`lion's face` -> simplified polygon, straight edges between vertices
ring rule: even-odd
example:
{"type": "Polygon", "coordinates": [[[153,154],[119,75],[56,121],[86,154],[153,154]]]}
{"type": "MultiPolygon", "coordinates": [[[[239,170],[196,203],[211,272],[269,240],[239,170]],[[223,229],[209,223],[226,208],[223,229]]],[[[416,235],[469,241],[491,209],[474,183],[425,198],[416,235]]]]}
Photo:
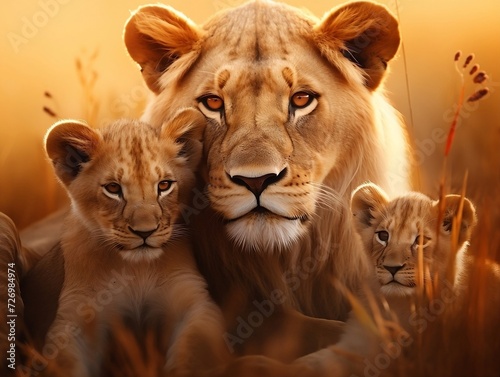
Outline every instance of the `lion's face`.
{"type": "Polygon", "coordinates": [[[163,130],[135,121],[118,121],[100,130],[95,130],[83,124],[72,121],[61,121],[49,130],[46,139],[47,151],[54,164],[58,176],[66,186],[71,199],[74,212],[92,236],[93,240],[81,240],[98,245],[106,252],[117,252],[123,258],[130,261],[153,260],[162,254],[164,245],[179,231],[177,223],[182,202],[186,202],[194,183],[194,166],[200,158],[193,153],[188,154],[181,152],[183,145],[176,140],[189,130],[192,120],[202,118],[194,109],[180,114],[173,122],[166,124],[163,130]],[[190,114],[195,116],[190,120],[190,114]]]}
{"type": "Polygon", "coordinates": [[[341,104],[349,104],[353,91],[346,88],[338,74],[329,69],[314,49],[307,50],[303,47],[305,59],[296,59],[292,65],[287,59],[274,59],[257,64],[253,62],[237,61],[223,65],[215,74],[200,85],[204,89],[197,94],[200,109],[209,120],[206,132],[207,190],[213,208],[224,217],[229,236],[238,244],[263,249],[271,249],[276,246],[284,247],[299,237],[313,218],[323,190],[322,185],[330,171],[342,161],[349,159],[354,143],[363,137],[363,118],[367,116],[362,109],[356,111],[341,104]],[[261,83],[257,88],[255,82],[261,83]]]}
{"type": "MultiPolygon", "coordinates": [[[[352,195],[352,208],[356,228],[361,236],[365,249],[373,264],[383,294],[388,297],[409,297],[413,295],[420,279],[420,284],[443,284],[449,261],[452,256],[452,223],[456,218],[461,198],[456,195],[448,195],[445,199],[445,207],[442,222],[438,227],[439,211],[439,203],[420,193],[409,193],[390,201],[385,194],[378,186],[371,184],[361,185],[352,195]],[[419,253],[421,253],[421,262],[419,262],[419,253]]],[[[461,214],[461,222],[455,231],[457,235],[457,251],[469,240],[471,230],[475,223],[475,210],[471,202],[465,197],[461,214]]]]}
{"type": "Polygon", "coordinates": [[[212,208],[222,216],[229,236],[235,243],[248,248],[265,250],[286,248],[303,234],[317,215],[318,205],[332,206],[327,196],[342,196],[341,190],[348,186],[364,158],[365,143],[377,137],[372,111],[371,94],[380,82],[387,61],[394,55],[399,43],[397,23],[384,8],[370,3],[359,3],[333,12],[321,23],[281,4],[259,2],[248,4],[217,16],[202,28],[198,28],[178,13],[169,8],[151,6],[142,8],[130,19],[126,27],[125,40],[130,53],[141,65],[148,85],[157,95],[146,112],[146,118],[154,124],[161,122],[170,108],[195,104],[206,117],[204,173],[208,195],[212,208]],[[177,36],[166,38],[166,29],[177,36]],[[362,35],[369,40],[356,40],[362,35]]]}

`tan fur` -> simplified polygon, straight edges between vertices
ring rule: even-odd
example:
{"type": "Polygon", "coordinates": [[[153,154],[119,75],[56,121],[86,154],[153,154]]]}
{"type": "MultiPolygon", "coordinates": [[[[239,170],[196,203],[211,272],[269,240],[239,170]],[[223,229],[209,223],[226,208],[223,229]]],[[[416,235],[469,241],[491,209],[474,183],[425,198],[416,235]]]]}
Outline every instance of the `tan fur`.
{"type": "Polygon", "coordinates": [[[333,10],[321,21],[289,6],[269,1],[252,1],[242,6],[219,13],[201,27],[193,26],[189,20],[172,23],[171,19],[181,15],[162,5],[139,8],[127,22],[124,37],[129,53],[141,65],[146,83],[156,93],[142,118],[153,124],[160,124],[171,109],[197,103],[207,120],[200,192],[207,192],[206,205],[194,206],[191,218],[196,234],[196,253],[202,271],[207,278],[212,294],[225,309],[229,322],[247,313],[247,308],[255,298],[269,298],[273,292],[281,292],[285,298],[282,308],[293,308],[307,315],[331,319],[346,320],[351,306],[331,282],[335,281],[357,293],[361,282],[370,280],[370,268],[348,221],[349,211],[346,205],[353,189],[366,180],[371,180],[396,193],[409,190],[410,167],[405,131],[396,113],[384,98],[381,84],[387,63],[395,54],[399,44],[397,21],[384,7],[368,2],[353,3],[333,10]],[[191,35],[190,51],[162,66],[152,51],[180,51],[175,38],[164,38],[165,28],[182,36],[191,35]],[[307,106],[293,110],[290,106],[294,93],[306,92],[315,97],[307,106]],[[212,111],[204,100],[213,95],[224,103],[222,111],[212,111]],[[258,197],[245,179],[258,186],[257,178],[270,183],[258,197]],[[245,309],[234,310],[235,300],[245,309]]]}
{"type": "MultiPolygon", "coordinates": [[[[365,250],[369,256],[375,269],[382,293],[400,317],[404,325],[407,325],[409,306],[415,303],[419,287],[430,289],[438,287],[457,293],[464,289],[463,284],[464,259],[472,230],[476,222],[475,206],[465,197],[459,221],[458,216],[461,197],[457,195],[449,195],[445,197],[445,211],[442,221],[439,225],[439,203],[420,193],[411,192],[390,201],[381,188],[371,183],[367,183],[356,189],[353,194],[351,204],[355,225],[361,237],[365,250]],[[456,223],[458,236],[456,248],[452,245],[452,222],[456,223]],[[423,264],[419,265],[418,254],[422,246],[423,264]],[[424,280],[419,282],[419,276],[423,276],[424,280]],[[419,267],[424,269],[419,273],[419,267]],[[450,271],[455,271],[451,276],[450,271]]],[[[439,291],[432,294],[439,296],[439,291]]]]}
{"type": "Polygon", "coordinates": [[[131,318],[136,324],[161,322],[160,328],[170,329],[164,335],[158,334],[161,344],[169,344],[165,367],[167,371],[183,372],[207,368],[223,361],[225,349],[222,339],[222,318],[219,310],[209,297],[204,280],[197,270],[190,246],[179,223],[181,205],[188,202],[194,183],[194,170],[199,161],[201,132],[204,122],[197,110],[183,110],[160,128],[154,128],[147,124],[133,121],[118,121],[100,131],[73,121],[61,121],[48,131],[45,146],[60,180],[65,184],[72,201],[72,209],[66,221],[61,241],[65,275],[56,318],[47,336],[44,348],[57,346],[57,364],[72,376],[93,376],[99,373],[101,353],[106,349],[106,331],[111,331],[111,325],[122,318],[131,318]],[[117,193],[106,190],[110,183],[120,184],[121,191],[117,193]],[[167,179],[171,187],[161,185],[167,179]]]}
{"type": "MultiPolygon", "coordinates": [[[[207,126],[198,193],[182,215],[193,229],[197,262],[208,281],[211,293],[223,307],[227,319],[236,327],[236,317],[249,315],[254,300],[268,299],[276,293],[284,297],[282,305],[276,305],[275,313],[292,309],[313,317],[346,320],[351,306],[332,282],[336,281],[352,291],[358,291],[362,282],[370,282],[372,271],[349,222],[348,202],[351,190],[370,179],[394,194],[409,190],[410,168],[406,133],[397,114],[384,98],[382,83],[386,64],[394,55],[400,42],[396,19],[383,7],[369,2],[353,3],[333,9],[322,21],[284,4],[263,0],[258,0],[218,14],[199,27],[178,12],[161,5],[143,6],[132,14],[125,28],[124,39],[130,54],[141,67],[145,81],[155,95],[142,118],[158,128],[176,109],[197,105],[206,116],[207,126]],[[257,197],[240,181],[234,182],[239,177],[272,177],[272,181],[262,193],[261,204],[268,210],[254,211],[257,197]],[[304,108],[289,111],[293,94],[306,91],[316,98],[304,108]],[[206,96],[215,96],[224,101],[224,112],[212,112],[204,105],[206,96]]],[[[342,342],[354,353],[368,346],[365,339],[350,332],[342,342]]],[[[337,359],[337,354],[328,350],[330,359],[337,359]]],[[[362,332],[359,327],[350,331],[362,332]]]]}

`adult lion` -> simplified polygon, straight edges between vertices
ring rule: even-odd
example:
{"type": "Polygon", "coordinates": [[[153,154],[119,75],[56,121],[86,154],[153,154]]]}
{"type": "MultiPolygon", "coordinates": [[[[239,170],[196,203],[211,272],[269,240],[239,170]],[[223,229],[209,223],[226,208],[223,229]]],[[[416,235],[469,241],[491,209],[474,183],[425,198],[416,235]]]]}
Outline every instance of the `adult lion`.
{"type": "Polygon", "coordinates": [[[145,81],[154,94],[143,119],[158,126],[177,108],[195,106],[207,117],[204,156],[197,198],[183,214],[192,227],[198,263],[209,284],[213,296],[224,309],[234,328],[228,332],[228,345],[243,346],[256,328],[265,328],[266,321],[251,321],[249,314],[260,312],[262,318],[291,309],[311,317],[347,320],[350,306],[338,286],[355,291],[373,274],[349,218],[348,204],[351,190],[367,180],[377,183],[390,194],[408,190],[410,165],[405,132],[396,113],[384,98],[381,87],[388,63],[396,53],[400,42],[397,20],[382,6],[368,2],[351,3],[332,10],[322,21],[284,4],[258,0],[216,15],[200,27],[172,8],[159,5],[143,6],[133,13],[126,26],[124,37],[129,54],[140,65],[145,81]]]}
{"type": "Polygon", "coordinates": [[[245,344],[248,327],[261,327],[260,320],[251,321],[250,310],[260,310],[265,316],[288,307],[312,317],[346,320],[350,307],[334,282],[355,292],[372,274],[349,219],[348,203],[352,190],[367,180],[377,183],[392,193],[408,190],[410,168],[406,135],[397,115],[384,98],[381,85],[388,63],[396,53],[400,40],[397,21],[384,7],[370,2],[351,3],[333,10],[320,21],[290,6],[269,1],[254,1],[220,13],[201,26],[197,26],[182,14],[169,7],[158,5],[143,6],[133,13],[125,28],[124,39],[131,57],[140,65],[145,81],[154,94],[144,115],[146,121],[159,126],[173,109],[196,105],[207,118],[204,155],[198,200],[185,210],[185,219],[191,223],[199,266],[209,282],[212,294],[227,313],[237,299],[246,310],[233,313],[234,331],[229,339],[231,345],[245,344]],[[245,337],[241,332],[243,320],[247,320],[245,337]],[[259,309],[265,302],[267,310],[259,309]]]}

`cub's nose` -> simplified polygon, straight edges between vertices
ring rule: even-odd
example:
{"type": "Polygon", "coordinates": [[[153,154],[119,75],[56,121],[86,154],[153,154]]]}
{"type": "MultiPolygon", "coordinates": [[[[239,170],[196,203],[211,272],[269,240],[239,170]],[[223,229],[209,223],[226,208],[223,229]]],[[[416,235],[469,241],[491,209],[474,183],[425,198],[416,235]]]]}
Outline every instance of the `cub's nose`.
{"type": "Polygon", "coordinates": [[[231,181],[238,185],[246,187],[250,191],[258,198],[262,193],[268,186],[277,182],[281,180],[286,174],[286,167],[278,174],[272,173],[266,174],[256,177],[251,177],[242,175],[238,175],[230,176],[231,181]]]}
{"type": "Polygon", "coordinates": [[[149,230],[141,230],[133,229],[133,228],[129,226],[129,230],[134,234],[142,238],[144,241],[155,232],[158,228],[153,229],[149,230]]]}

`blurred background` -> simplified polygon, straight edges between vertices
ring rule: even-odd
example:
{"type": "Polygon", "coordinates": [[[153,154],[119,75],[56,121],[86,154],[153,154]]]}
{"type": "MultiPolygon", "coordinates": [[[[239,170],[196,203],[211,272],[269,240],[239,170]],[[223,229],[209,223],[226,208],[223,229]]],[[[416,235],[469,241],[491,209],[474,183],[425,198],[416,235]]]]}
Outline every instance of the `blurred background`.
{"type": "MultiPolygon", "coordinates": [[[[5,212],[22,228],[41,218],[67,202],[66,196],[56,181],[43,150],[43,137],[47,129],[59,118],[84,119],[96,127],[114,118],[139,116],[149,96],[136,64],[128,57],[122,39],[122,28],[131,11],[147,2],[143,0],[26,0],[3,2],[0,17],[1,86],[0,139],[0,211],[5,212]]],[[[453,174],[451,190],[458,191],[465,170],[469,171],[468,195],[482,208],[493,213],[498,221],[500,199],[496,199],[500,184],[500,3],[496,0],[466,1],[462,0],[385,0],[380,2],[388,6],[400,20],[403,45],[391,67],[391,73],[386,83],[389,99],[404,116],[414,140],[420,175],[419,189],[436,198],[441,169],[445,134],[449,128],[457,102],[461,82],[453,61],[456,50],[475,54],[474,62],[487,72],[490,94],[479,102],[465,105],[459,117],[456,142],[453,147],[450,164],[453,174]]],[[[216,11],[241,4],[243,0],[205,0],[199,1],[169,0],[168,4],[181,11],[197,23],[202,23],[216,11]]],[[[301,8],[306,3],[309,10],[318,16],[344,1],[314,1],[286,0],[290,4],[301,8]]],[[[474,87],[470,85],[465,93],[472,93],[474,87]]]]}

